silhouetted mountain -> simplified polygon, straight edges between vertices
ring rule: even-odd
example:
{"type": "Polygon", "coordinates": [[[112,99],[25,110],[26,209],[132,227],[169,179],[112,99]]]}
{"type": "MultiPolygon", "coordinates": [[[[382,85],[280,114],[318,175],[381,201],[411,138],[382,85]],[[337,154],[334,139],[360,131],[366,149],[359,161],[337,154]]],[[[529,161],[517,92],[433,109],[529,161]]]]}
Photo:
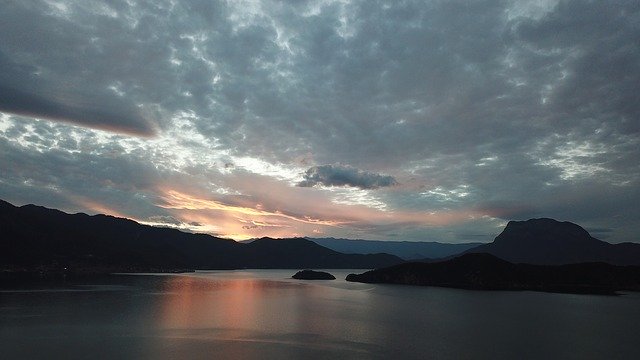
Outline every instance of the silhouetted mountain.
{"type": "Polygon", "coordinates": [[[640,266],[617,266],[604,263],[585,263],[555,266],[543,265],[513,264],[489,254],[475,253],[465,255],[449,260],[433,263],[406,263],[386,268],[369,271],[359,275],[351,274],[347,276],[346,281],[431,286],[486,290],[524,290],[575,293],[598,293],[607,294],[622,290],[640,291],[640,266]]]}
{"type": "Polygon", "coordinates": [[[17,207],[3,201],[0,204],[0,261],[4,264],[20,265],[30,267],[41,265],[72,265],[78,267],[111,267],[135,270],[139,268],[238,268],[242,245],[233,241],[200,234],[191,234],[168,228],[159,228],[143,225],[131,220],[104,215],[68,214],[60,211],[33,205],[17,207]]]}
{"type": "Polygon", "coordinates": [[[640,265],[640,244],[631,243],[611,244],[592,237],[585,229],[571,222],[561,222],[546,218],[523,221],[510,221],[502,233],[498,235],[492,243],[485,244],[466,251],[466,253],[488,253],[510,262],[546,265],[555,265],[588,262],[604,262],[617,265],[640,265]]]}
{"type": "Polygon", "coordinates": [[[323,247],[304,239],[288,239],[282,240],[262,239],[251,244],[244,244],[203,234],[192,234],[173,229],[143,225],[131,220],[104,215],[68,214],[60,211],[33,205],[17,207],[0,199],[0,265],[6,268],[57,271],[67,268],[71,271],[170,271],[178,269],[282,268],[371,268],[400,263],[401,259],[391,255],[345,255],[323,247]]]}
{"type": "Polygon", "coordinates": [[[394,255],[407,260],[415,260],[429,258],[441,258],[462,253],[467,250],[482,244],[480,243],[471,243],[451,244],[435,242],[386,241],[368,240],[359,240],[328,238],[310,238],[308,239],[320,245],[342,253],[353,254],[364,254],[385,253],[394,255]]]}

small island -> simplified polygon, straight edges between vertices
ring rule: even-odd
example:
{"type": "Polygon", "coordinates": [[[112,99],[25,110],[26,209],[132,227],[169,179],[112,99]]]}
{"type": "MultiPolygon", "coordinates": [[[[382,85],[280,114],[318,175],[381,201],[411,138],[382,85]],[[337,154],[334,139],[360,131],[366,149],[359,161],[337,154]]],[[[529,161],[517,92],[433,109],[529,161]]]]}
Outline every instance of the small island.
{"type": "Polygon", "coordinates": [[[308,269],[306,270],[302,270],[298,272],[292,276],[293,279],[304,280],[335,280],[335,277],[331,274],[326,272],[310,270],[308,269]]]}

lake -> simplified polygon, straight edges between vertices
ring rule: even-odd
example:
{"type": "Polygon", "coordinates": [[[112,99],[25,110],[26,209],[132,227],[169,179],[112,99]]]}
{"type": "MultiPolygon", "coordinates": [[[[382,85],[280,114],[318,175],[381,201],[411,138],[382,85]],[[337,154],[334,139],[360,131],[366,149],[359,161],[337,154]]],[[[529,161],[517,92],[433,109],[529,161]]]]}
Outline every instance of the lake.
{"type": "Polygon", "coordinates": [[[62,286],[0,291],[0,350],[2,359],[366,359],[374,358],[407,359],[440,358],[444,359],[487,358],[632,359],[640,355],[640,293],[630,293],[619,296],[576,295],[529,292],[495,292],[392,285],[375,285],[345,282],[344,277],[355,270],[328,270],[339,279],[332,281],[306,281],[289,279],[294,270],[244,270],[240,271],[213,271],[179,274],[118,275],[92,282],[66,284],[62,286]]]}

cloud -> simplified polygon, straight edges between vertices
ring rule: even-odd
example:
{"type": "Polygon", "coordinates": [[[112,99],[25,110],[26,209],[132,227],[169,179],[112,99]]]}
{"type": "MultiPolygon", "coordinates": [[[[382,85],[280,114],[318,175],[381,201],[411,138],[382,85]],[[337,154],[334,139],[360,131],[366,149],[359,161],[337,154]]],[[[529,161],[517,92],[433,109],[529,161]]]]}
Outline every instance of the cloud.
{"type": "Polygon", "coordinates": [[[152,216],[148,218],[148,222],[153,223],[171,225],[177,226],[182,224],[183,222],[178,220],[171,216],[165,216],[155,215],[157,216],[152,216]]]}
{"type": "Polygon", "coordinates": [[[199,198],[173,190],[167,190],[165,194],[162,198],[163,202],[157,206],[167,209],[196,210],[212,210],[233,213],[240,215],[251,216],[267,216],[281,218],[303,223],[331,226],[340,226],[341,222],[329,219],[320,219],[307,216],[299,216],[283,213],[280,211],[270,211],[248,207],[226,204],[219,201],[203,199],[199,198]]]}
{"type": "Polygon", "coordinates": [[[127,134],[142,136],[152,136],[156,134],[156,127],[129,104],[114,101],[110,104],[103,100],[97,104],[86,103],[70,103],[66,100],[58,98],[52,98],[36,94],[29,93],[7,87],[0,84],[0,111],[21,115],[60,121],[127,134]]]}
{"type": "Polygon", "coordinates": [[[611,241],[638,241],[640,190],[640,92],[639,7],[632,1],[517,0],[364,2],[360,1],[284,2],[276,1],[55,1],[0,1],[0,169],[0,197],[20,204],[29,202],[76,211],[104,209],[140,219],[169,215],[180,221],[201,223],[200,231],[238,236],[259,235],[259,231],[271,236],[308,235],[317,227],[329,236],[461,241],[469,234],[495,235],[505,219],[546,216],[577,222],[589,228],[608,228],[611,241]],[[162,208],[166,189],[217,202],[206,209],[162,208]],[[288,226],[255,228],[249,235],[238,218],[288,226]],[[338,221],[341,226],[313,225],[304,218],[338,221]]]}
{"type": "Polygon", "coordinates": [[[154,136],[158,130],[159,120],[149,103],[139,103],[132,95],[118,90],[119,78],[109,77],[118,62],[107,65],[103,57],[109,58],[110,54],[101,53],[102,39],[99,21],[84,27],[78,23],[74,23],[67,18],[49,13],[36,11],[37,7],[15,3],[4,3],[1,10],[8,17],[0,25],[2,44],[0,48],[0,111],[16,114],[64,122],[138,136],[154,136]]]}
{"type": "Polygon", "coordinates": [[[303,174],[304,180],[296,184],[301,187],[311,187],[319,185],[326,186],[341,186],[354,187],[362,189],[376,189],[382,187],[387,187],[397,185],[397,181],[392,176],[373,173],[357,169],[349,166],[339,165],[323,165],[319,166],[314,166],[310,168],[303,174]]]}

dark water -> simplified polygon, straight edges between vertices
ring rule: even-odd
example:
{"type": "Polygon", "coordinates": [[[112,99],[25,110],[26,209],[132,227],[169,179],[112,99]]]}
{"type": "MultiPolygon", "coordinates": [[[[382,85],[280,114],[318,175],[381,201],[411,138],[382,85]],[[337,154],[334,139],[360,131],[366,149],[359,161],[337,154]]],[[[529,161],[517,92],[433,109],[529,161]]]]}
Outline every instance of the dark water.
{"type": "MultiPolygon", "coordinates": [[[[616,297],[525,292],[486,292],[449,289],[348,283],[343,280],[308,282],[287,279],[294,271],[268,271],[209,272],[184,275],[148,275],[118,276],[92,284],[72,285],[51,289],[37,289],[0,292],[0,359],[363,359],[374,358],[407,359],[447,358],[452,359],[477,358],[632,359],[640,357],[640,294],[634,293],[616,297]]],[[[341,280],[348,271],[330,271],[341,280]]]]}

